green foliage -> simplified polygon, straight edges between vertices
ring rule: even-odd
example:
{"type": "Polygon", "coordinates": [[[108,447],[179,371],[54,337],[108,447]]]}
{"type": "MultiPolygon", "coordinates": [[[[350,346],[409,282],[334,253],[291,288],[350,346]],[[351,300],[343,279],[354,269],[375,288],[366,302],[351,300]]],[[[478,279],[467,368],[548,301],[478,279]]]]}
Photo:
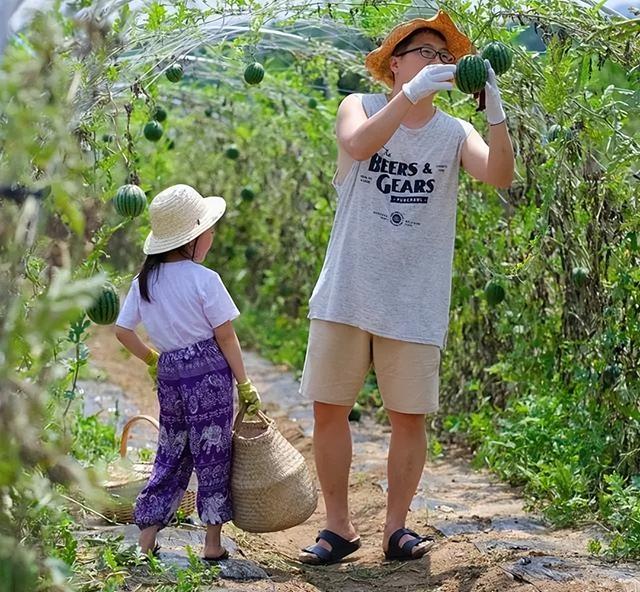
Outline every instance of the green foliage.
{"type": "Polygon", "coordinates": [[[253,346],[276,363],[284,364],[292,368],[302,369],[308,335],[308,321],[304,318],[296,320],[283,315],[274,319],[271,311],[264,312],[245,307],[241,315],[234,323],[235,328],[242,343],[248,345],[253,346]]]}
{"type": "Polygon", "coordinates": [[[209,586],[215,583],[218,578],[220,570],[219,566],[210,566],[201,561],[199,556],[191,547],[187,546],[188,566],[184,568],[169,567],[160,559],[150,554],[146,556],[141,553],[139,546],[125,544],[121,535],[102,538],[85,538],[77,550],[87,567],[82,572],[73,574],[72,584],[75,588],[86,592],[99,591],[114,591],[121,590],[132,582],[144,582],[145,588],[157,592],[192,592],[202,586],[209,586]]]}
{"type": "Polygon", "coordinates": [[[73,444],[71,450],[74,457],[90,466],[99,461],[113,461],[118,457],[119,441],[116,435],[116,427],[114,423],[103,423],[97,415],[85,416],[82,412],[77,412],[72,425],[73,444]]]}

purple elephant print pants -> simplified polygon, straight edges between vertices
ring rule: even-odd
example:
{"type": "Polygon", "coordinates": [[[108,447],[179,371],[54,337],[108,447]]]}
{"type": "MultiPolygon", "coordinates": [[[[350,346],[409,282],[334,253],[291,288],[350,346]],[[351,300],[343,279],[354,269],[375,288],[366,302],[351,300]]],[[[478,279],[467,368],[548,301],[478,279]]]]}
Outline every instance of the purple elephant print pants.
{"type": "Polygon", "coordinates": [[[211,338],[178,350],[162,353],[158,365],[158,394],[160,406],[160,430],[156,458],[149,481],[137,498],[134,513],[135,523],[141,528],[157,525],[161,528],[168,524],[179,506],[195,467],[198,482],[197,508],[201,521],[206,524],[221,524],[230,520],[232,515],[230,490],[231,440],[233,413],[233,390],[231,370],[215,339],[211,338]]]}

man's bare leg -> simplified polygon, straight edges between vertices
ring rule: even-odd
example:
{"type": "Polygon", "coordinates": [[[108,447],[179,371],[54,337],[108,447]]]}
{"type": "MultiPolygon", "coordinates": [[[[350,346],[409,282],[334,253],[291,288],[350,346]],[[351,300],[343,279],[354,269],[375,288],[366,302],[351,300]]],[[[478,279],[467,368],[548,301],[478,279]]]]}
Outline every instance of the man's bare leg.
{"type": "MultiPolygon", "coordinates": [[[[352,456],[352,443],[348,417],[351,407],[314,402],[314,428],[313,439],[316,468],[324,498],[326,513],[326,528],[349,541],[357,539],[357,533],[350,519],[348,496],[349,474],[352,456]]],[[[332,549],[330,544],[322,539],[318,543],[328,549],[332,549]]],[[[301,558],[312,555],[302,552],[301,558]]]]}
{"type": "MultiPolygon", "coordinates": [[[[392,430],[389,450],[387,471],[388,481],[387,511],[385,528],[383,534],[383,550],[387,550],[389,537],[397,530],[404,527],[409,507],[414,496],[422,474],[426,457],[426,439],[425,416],[421,414],[407,414],[388,410],[392,430]]],[[[419,555],[423,553],[422,548],[430,543],[422,543],[412,548],[412,554],[419,555]]],[[[404,535],[399,542],[400,547],[412,539],[411,535],[404,535]]]]}

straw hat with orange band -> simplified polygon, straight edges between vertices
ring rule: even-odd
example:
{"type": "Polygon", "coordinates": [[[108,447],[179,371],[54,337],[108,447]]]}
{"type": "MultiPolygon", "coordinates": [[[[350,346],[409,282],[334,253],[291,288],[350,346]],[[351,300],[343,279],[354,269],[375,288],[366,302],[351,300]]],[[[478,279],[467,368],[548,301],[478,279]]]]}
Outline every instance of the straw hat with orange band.
{"type": "Polygon", "coordinates": [[[457,59],[467,54],[476,52],[473,45],[467,36],[458,29],[446,12],[439,10],[435,16],[429,19],[417,18],[397,26],[390,32],[379,47],[368,54],[365,61],[365,66],[375,79],[384,83],[390,87],[394,86],[394,77],[390,67],[390,61],[394,50],[398,44],[416,30],[426,28],[439,32],[446,40],[448,51],[457,59]]]}

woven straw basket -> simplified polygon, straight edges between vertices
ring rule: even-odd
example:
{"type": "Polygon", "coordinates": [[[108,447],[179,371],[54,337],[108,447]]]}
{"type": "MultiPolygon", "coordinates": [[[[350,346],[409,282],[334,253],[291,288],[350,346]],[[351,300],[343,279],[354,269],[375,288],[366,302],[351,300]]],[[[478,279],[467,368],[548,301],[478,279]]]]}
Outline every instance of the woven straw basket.
{"type": "MultiPolygon", "coordinates": [[[[110,497],[110,501],[101,509],[101,513],[108,519],[121,523],[133,523],[133,512],[136,498],[147,482],[152,472],[153,463],[145,462],[129,463],[121,462],[108,466],[108,480],[102,484],[110,497]]],[[[159,423],[155,418],[145,415],[137,415],[128,420],[124,426],[120,448],[121,460],[126,460],[128,442],[130,430],[136,422],[145,421],[149,423],[159,430],[159,423]]],[[[179,507],[186,515],[190,515],[195,509],[196,493],[195,483],[193,477],[179,507]]]]}
{"type": "Polygon", "coordinates": [[[314,511],[317,505],[317,491],[303,456],[285,439],[266,415],[259,410],[256,421],[244,421],[246,406],[241,405],[234,424],[233,439],[233,456],[231,476],[231,486],[233,509],[233,521],[236,526],[248,532],[273,532],[286,529],[304,522],[314,511]]]}

